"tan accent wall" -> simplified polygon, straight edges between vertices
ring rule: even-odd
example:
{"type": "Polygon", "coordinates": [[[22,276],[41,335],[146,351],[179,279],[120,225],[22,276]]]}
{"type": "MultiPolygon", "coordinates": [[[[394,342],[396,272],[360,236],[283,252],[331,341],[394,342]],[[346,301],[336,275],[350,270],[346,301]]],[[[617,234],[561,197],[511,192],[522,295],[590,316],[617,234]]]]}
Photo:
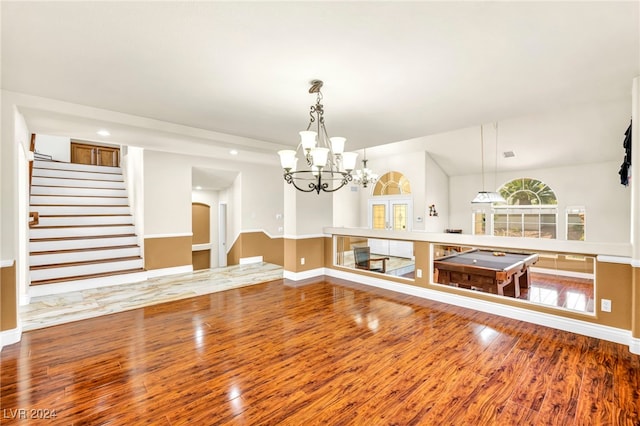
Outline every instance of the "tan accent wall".
{"type": "Polygon", "coordinates": [[[192,203],[192,231],[193,235],[192,244],[206,244],[210,242],[210,206],[202,203],[192,203]]]}
{"type": "Polygon", "coordinates": [[[199,250],[192,252],[192,259],[193,269],[195,270],[210,269],[210,262],[211,250],[199,250]]]}
{"type": "Polygon", "coordinates": [[[192,265],[192,236],[181,236],[179,237],[153,238],[145,239],[144,246],[144,257],[145,269],[150,270],[192,265]]]}
{"type": "Polygon", "coordinates": [[[313,237],[315,238],[295,239],[285,239],[284,244],[284,270],[292,272],[299,272],[311,270],[324,267],[326,265],[325,246],[325,239],[329,245],[331,240],[324,237],[313,237]],[[301,258],[305,258],[305,264],[301,265],[301,258]]]}
{"type": "Polygon", "coordinates": [[[241,233],[231,248],[227,256],[227,261],[228,265],[234,265],[239,264],[240,258],[245,258],[258,256],[262,256],[265,262],[281,266],[284,265],[284,238],[271,238],[263,232],[253,232],[241,233]]]}
{"type": "Polygon", "coordinates": [[[632,295],[632,338],[640,338],[640,268],[634,267],[632,271],[633,276],[632,295]]]}
{"type": "Polygon", "coordinates": [[[11,266],[0,268],[0,331],[4,331],[14,329],[17,327],[17,307],[16,276],[16,266],[15,261],[11,266]]]}

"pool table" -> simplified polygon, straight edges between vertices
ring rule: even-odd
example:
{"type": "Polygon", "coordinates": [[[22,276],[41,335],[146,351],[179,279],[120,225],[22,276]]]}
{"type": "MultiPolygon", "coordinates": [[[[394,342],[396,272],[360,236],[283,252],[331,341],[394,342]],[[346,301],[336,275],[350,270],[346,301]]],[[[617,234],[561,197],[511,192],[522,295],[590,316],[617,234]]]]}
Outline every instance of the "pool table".
{"type": "Polygon", "coordinates": [[[505,295],[503,290],[513,284],[513,297],[520,298],[520,288],[529,288],[530,280],[529,267],[537,262],[538,258],[537,254],[501,252],[480,249],[471,250],[434,259],[434,281],[443,284],[454,285],[460,287],[505,295]]]}

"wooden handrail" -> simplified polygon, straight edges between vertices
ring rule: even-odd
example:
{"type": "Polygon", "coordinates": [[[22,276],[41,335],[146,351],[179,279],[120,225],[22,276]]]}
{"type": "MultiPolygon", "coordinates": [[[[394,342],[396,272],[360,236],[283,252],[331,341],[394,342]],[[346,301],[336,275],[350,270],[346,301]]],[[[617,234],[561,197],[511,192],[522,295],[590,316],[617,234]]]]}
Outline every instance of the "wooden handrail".
{"type": "MultiPolygon", "coordinates": [[[[29,195],[31,191],[32,176],[33,172],[33,161],[29,161],[29,195]]],[[[31,153],[35,152],[35,143],[36,135],[32,133],[31,138],[29,150],[31,153]]]]}
{"type": "Polygon", "coordinates": [[[30,217],[29,223],[29,227],[31,227],[35,226],[39,224],[39,213],[35,211],[31,211],[33,212],[29,212],[29,219],[30,217]]]}

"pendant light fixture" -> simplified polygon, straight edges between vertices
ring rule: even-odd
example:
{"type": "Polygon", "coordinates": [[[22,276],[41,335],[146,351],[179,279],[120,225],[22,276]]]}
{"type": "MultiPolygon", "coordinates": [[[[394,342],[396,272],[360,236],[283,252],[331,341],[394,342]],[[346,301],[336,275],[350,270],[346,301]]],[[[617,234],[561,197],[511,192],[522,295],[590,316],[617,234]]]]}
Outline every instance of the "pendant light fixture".
{"type": "Polygon", "coordinates": [[[363,165],[362,169],[356,170],[352,180],[357,184],[361,185],[365,188],[370,184],[376,183],[379,177],[377,174],[367,167],[366,148],[364,150],[364,158],[362,161],[363,165]]]}
{"type": "MultiPolygon", "coordinates": [[[[484,159],[484,146],[483,127],[481,124],[480,130],[481,152],[481,161],[482,183],[482,188],[471,202],[477,204],[506,203],[506,200],[497,192],[485,191],[485,182],[484,159]]],[[[497,123],[495,123],[496,141],[495,148],[496,154],[496,158],[494,178],[494,186],[495,184],[495,178],[497,175],[497,158],[498,146],[497,148],[498,140],[498,128],[497,123]]]]}

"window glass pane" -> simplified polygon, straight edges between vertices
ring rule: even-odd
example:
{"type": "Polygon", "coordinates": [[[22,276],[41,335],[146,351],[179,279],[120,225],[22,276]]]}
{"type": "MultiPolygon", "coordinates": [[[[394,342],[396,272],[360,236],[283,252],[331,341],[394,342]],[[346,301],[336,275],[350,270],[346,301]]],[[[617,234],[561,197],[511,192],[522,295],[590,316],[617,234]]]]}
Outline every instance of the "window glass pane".
{"type": "Polygon", "coordinates": [[[556,215],[554,214],[542,214],[541,217],[540,221],[543,223],[551,224],[555,224],[556,222],[556,215]]]}
{"type": "Polygon", "coordinates": [[[554,223],[553,225],[547,224],[542,224],[541,227],[541,233],[540,237],[543,238],[555,239],[556,237],[556,227],[554,223]]]}
{"type": "Polygon", "coordinates": [[[540,216],[537,214],[526,214],[524,217],[524,221],[525,225],[529,225],[533,224],[535,225],[535,229],[537,230],[539,222],[540,222],[540,216]]]}
{"type": "Polygon", "coordinates": [[[376,204],[372,206],[372,221],[373,229],[385,229],[385,204],[376,204]]]}
{"type": "Polygon", "coordinates": [[[511,236],[519,237],[523,236],[523,232],[522,225],[521,223],[509,223],[508,231],[508,235],[511,236]]]}
{"type": "Polygon", "coordinates": [[[474,213],[474,232],[472,232],[476,235],[485,235],[486,233],[486,229],[485,214],[481,212],[478,212],[474,213]]]}
{"type": "Polygon", "coordinates": [[[567,240],[585,241],[585,222],[586,216],[584,210],[578,209],[573,209],[570,211],[568,211],[567,218],[567,240]]]}
{"type": "Polygon", "coordinates": [[[393,230],[406,230],[407,213],[406,215],[407,209],[407,204],[393,204],[393,230]]]}

